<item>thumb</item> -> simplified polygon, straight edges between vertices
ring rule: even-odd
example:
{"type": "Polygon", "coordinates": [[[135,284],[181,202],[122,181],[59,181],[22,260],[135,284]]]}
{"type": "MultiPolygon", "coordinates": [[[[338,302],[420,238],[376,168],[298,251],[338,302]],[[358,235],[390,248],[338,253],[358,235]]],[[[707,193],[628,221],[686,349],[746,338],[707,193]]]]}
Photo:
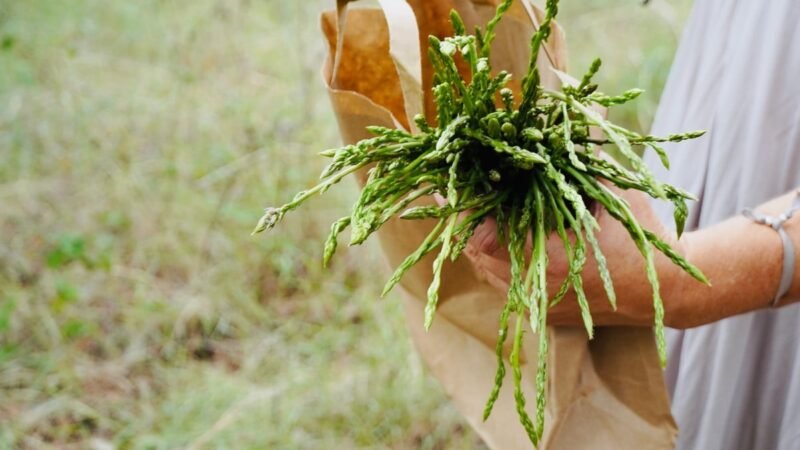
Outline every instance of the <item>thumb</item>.
{"type": "MultiPolygon", "coordinates": [[[[500,259],[508,258],[508,253],[506,247],[500,244],[497,233],[497,221],[492,217],[487,217],[476,229],[467,245],[465,254],[473,259],[479,255],[500,259]]],[[[443,206],[447,204],[447,200],[436,192],[433,197],[436,202],[439,206],[443,206]]],[[[469,215],[471,211],[467,210],[459,214],[459,219],[463,219],[469,215]]]]}
{"type": "Polygon", "coordinates": [[[509,259],[507,247],[501,244],[498,238],[498,229],[497,221],[492,217],[487,217],[476,229],[472,237],[467,245],[467,254],[473,256],[478,254],[497,259],[509,259]]]}

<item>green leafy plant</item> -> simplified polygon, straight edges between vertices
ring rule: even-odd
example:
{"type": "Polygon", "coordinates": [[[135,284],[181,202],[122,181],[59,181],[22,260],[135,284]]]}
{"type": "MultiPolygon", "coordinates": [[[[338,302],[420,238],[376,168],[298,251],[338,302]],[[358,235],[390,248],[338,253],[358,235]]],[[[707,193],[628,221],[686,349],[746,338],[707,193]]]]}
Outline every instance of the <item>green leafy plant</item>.
{"type": "Polygon", "coordinates": [[[430,328],[438,302],[442,268],[445,261],[459,258],[477,226],[490,216],[496,219],[501,240],[507,245],[511,259],[511,279],[496,348],[498,369],[483,417],[489,417],[507,371],[503,346],[513,328],[513,345],[508,360],[513,374],[515,399],[519,418],[534,445],[539,443],[544,427],[548,342],[545,332],[548,309],[562,300],[570,289],[574,290],[588,335],[593,336],[592,317],[582,283],[582,273],[589,251],[594,253],[610,304],[617,307],[613,282],[595,234],[599,227],[589,207],[591,202],[600,206],[625,227],[644,258],[649,281],[652,285],[656,341],[661,361],[665,362],[664,313],[653,253],[659,251],[699,281],[707,283],[705,276],[658,236],[638,223],[625,200],[607,187],[607,182],[623,189],[633,189],[673,203],[677,234],[682,233],[688,210],[685,202],[693,196],[671,185],[658,182],[633,147],[641,145],[656,152],[666,167],[670,163],[659,143],[683,141],[701,136],[704,132],[690,132],[663,137],[639,134],[604,119],[592,106],[612,107],[632,101],[643,92],[635,88],[613,97],[600,92],[592,80],[602,64],[597,59],[577,85],[565,85],[558,91],[543,88],[536,62],[558,10],[558,0],[547,0],[545,17],[530,43],[530,64],[518,96],[506,87],[512,75],[503,71],[493,74],[489,58],[496,27],[513,0],[505,0],[485,28],[470,36],[457,13],[450,15],[455,35],[441,40],[430,36],[429,57],[435,71],[433,92],[437,113],[435,118],[415,117],[420,133],[371,126],[369,130],[375,137],[321,153],[332,160],[322,174],[320,184],[297,194],[290,203],[266,210],[253,233],[273,228],[286,214],[359,170],[369,170],[367,181],[352,212],[334,223],[324,247],[323,261],[326,266],[337,249],[339,236],[347,227],[351,229],[350,245],[361,244],[393,216],[408,220],[435,219],[437,223],[419,247],[400,264],[384,287],[384,294],[391,290],[408,270],[428,254],[437,250],[425,311],[425,326],[430,328]],[[533,333],[539,333],[536,415],[532,420],[527,413],[521,382],[520,355],[526,315],[533,333]],[[560,286],[548,293],[546,270],[549,261],[545,244],[552,232],[560,238],[569,263],[569,274],[560,286]],[[438,193],[447,200],[443,206],[410,206],[415,200],[438,193]],[[604,145],[615,145],[621,161],[599,157],[597,150],[604,145]],[[457,69],[456,58],[463,58],[471,71],[467,82],[457,69]],[[528,259],[523,246],[530,235],[534,246],[528,259]],[[602,138],[592,138],[590,128],[601,129],[602,138]]]}

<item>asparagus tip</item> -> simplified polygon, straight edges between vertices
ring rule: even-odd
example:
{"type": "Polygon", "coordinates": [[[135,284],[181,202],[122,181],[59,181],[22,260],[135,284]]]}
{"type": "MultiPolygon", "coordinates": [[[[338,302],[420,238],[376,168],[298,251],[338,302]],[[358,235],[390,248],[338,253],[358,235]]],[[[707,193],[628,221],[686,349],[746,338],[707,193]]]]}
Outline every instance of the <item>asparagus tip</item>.
{"type": "Polygon", "coordinates": [[[260,219],[251,233],[251,236],[272,228],[282,219],[284,213],[281,208],[268,207],[270,208],[266,208],[264,213],[260,219]]]}

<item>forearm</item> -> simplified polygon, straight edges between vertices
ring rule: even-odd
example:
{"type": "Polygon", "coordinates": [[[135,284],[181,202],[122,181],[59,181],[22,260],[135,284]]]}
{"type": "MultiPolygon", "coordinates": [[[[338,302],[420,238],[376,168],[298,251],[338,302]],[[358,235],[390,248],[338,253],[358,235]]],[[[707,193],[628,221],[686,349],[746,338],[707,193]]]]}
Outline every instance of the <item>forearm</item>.
{"type": "MultiPolygon", "coordinates": [[[[681,280],[675,284],[667,300],[673,305],[667,319],[669,325],[680,328],[689,328],[714,322],[724,318],[768,307],[777,293],[783,265],[783,247],[778,233],[769,227],[757,224],[742,216],[737,216],[716,225],[686,234],[684,242],[688,258],[704,272],[711,282],[711,286],[706,286],[681,275],[681,280]]],[[[791,193],[772,200],[757,209],[768,215],[777,216],[787,209],[795,194],[791,193]]],[[[783,226],[794,242],[800,243],[800,225],[794,217],[783,226]]],[[[800,284],[794,281],[788,297],[795,297],[800,284]]]]}

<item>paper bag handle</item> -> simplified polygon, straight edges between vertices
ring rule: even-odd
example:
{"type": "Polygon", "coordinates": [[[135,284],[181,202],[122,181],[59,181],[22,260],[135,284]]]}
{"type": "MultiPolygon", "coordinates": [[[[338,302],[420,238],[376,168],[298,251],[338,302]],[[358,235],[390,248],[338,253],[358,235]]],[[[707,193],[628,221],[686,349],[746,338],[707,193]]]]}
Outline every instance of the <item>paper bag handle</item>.
{"type": "Polygon", "coordinates": [[[336,0],[336,10],[337,8],[336,23],[337,36],[336,47],[336,51],[334,56],[332,73],[331,77],[331,81],[334,85],[338,77],[338,70],[340,65],[344,39],[344,34],[347,15],[347,8],[349,3],[356,0],[336,0]]]}
{"type": "MultiPolygon", "coordinates": [[[[395,66],[403,96],[404,107],[408,124],[411,132],[418,132],[412,118],[423,111],[422,70],[422,61],[418,36],[419,30],[415,14],[413,10],[406,0],[379,0],[379,4],[386,20],[389,34],[390,54],[395,66]]],[[[337,39],[330,80],[332,87],[337,88],[338,73],[342,58],[348,8],[348,4],[359,0],[337,0],[336,29],[337,39]]]]}

